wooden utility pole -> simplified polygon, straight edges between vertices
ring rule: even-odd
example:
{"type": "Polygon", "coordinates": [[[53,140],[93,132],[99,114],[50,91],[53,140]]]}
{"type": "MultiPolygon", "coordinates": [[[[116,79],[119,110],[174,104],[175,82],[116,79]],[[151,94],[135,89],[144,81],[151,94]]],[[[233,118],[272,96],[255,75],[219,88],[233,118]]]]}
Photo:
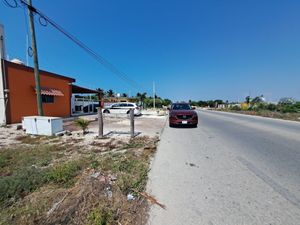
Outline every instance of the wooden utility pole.
{"type": "Polygon", "coordinates": [[[28,0],[28,10],[30,29],[33,55],[34,67],[35,85],[37,100],[38,115],[41,116],[45,115],[44,114],[43,111],[41,93],[40,81],[39,72],[39,68],[38,57],[36,41],[35,32],[34,20],[32,4],[32,0],[28,0]]]}

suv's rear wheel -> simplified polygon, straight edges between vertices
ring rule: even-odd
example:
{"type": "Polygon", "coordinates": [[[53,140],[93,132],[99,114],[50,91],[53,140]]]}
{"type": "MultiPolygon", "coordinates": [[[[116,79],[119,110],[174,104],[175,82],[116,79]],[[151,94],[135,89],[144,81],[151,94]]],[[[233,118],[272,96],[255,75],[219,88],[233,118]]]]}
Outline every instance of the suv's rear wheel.
{"type": "Polygon", "coordinates": [[[106,109],[102,112],[105,113],[109,113],[111,112],[107,109],[106,109]]]}

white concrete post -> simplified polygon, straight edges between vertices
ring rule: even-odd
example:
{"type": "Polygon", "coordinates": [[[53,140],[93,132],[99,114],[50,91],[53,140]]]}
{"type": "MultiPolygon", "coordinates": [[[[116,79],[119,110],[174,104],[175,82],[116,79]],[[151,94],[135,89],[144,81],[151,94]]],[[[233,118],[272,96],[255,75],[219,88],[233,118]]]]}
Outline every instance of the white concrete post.
{"type": "Polygon", "coordinates": [[[0,23],[0,125],[5,125],[6,123],[6,100],[7,94],[5,88],[5,74],[3,62],[2,60],[6,58],[5,55],[5,51],[4,32],[4,28],[0,23]]]}

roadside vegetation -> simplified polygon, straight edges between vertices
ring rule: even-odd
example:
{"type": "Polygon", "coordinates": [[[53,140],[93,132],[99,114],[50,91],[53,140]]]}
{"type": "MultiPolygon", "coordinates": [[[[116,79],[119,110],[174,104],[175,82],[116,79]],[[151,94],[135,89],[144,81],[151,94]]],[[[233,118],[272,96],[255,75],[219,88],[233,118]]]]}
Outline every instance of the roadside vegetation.
{"type": "MultiPolygon", "coordinates": [[[[119,94],[115,93],[114,91],[110,89],[106,91],[100,88],[95,89],[97,90],[102,93],[103,93],[103,98],[106,99],[114,98],[114,100],[118,101],[118,99],[122,100],[127,99],[128,101],[137,103],[140,106],[144,108],[152,108],[153,106],[154,98],[155,98],[155,104],[156,108],[162,108],[163,106],[167,107],[168,106],[172,103],[172,101],[168,99],[164,99],[156,95],[154,97],[152,96],[148,96],[146,92],[142,93],[138,93],[134,96],[129,96],[129,95],[125,93],[119,94]]],[[[96,101],[98,101],[98,95],[92,95],[91,97],[89,96],[81,96],[84,98],[90,99],[90,98],[96,101]]]]}
{"type": "Polygon", "coordinates": [[[88,127],[91,122],[91,121],[83,119],[84,118],[79,118],[74,121],[76,126],[78,126],[83,132],[83,134],[86,134],[88,129],[88,127]]]}
{"type": "Polygon", "coordinates": [[[250,98],[250,95],[246,97],[244,102],[240,103],[230,103],[227,101],[225,102],[221,100],[199,101],[198,102],[194,101],[189,101],[192,105],[200,107],[206,107],[223,111],[235,112],[238,113],[251,115],[255,115],[267,117],[284,119],[291,120],[300,121],[300,102],[293,99],[285,97],[280,99],[278,103],[269,103],[265,101],[262,95],[254,98],[250,98]]]}
{"type": "Polygon", "coordinates": [[[156,150],[157,138],[139,137],[127,140],[103,139],[94,139],[92,145],[88,146],[75,138],[53,137],[41,137],[21,136],[16,138],[16,144],[0,149],[0,224],[140,224],[146,221],[147,200],[145,192],[150,160],[156,150]]]}

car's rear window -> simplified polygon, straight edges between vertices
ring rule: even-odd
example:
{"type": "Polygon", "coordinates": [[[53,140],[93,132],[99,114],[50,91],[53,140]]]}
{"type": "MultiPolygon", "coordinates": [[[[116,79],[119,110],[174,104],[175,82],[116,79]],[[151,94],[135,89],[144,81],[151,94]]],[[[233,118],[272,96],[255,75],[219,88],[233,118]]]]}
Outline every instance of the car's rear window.
{"type": "Polygon", "coordinates": [[[190,110],[191,109],[190,105],[186,104],[173,104],[172,106],[172,110],[190,110]]]}

